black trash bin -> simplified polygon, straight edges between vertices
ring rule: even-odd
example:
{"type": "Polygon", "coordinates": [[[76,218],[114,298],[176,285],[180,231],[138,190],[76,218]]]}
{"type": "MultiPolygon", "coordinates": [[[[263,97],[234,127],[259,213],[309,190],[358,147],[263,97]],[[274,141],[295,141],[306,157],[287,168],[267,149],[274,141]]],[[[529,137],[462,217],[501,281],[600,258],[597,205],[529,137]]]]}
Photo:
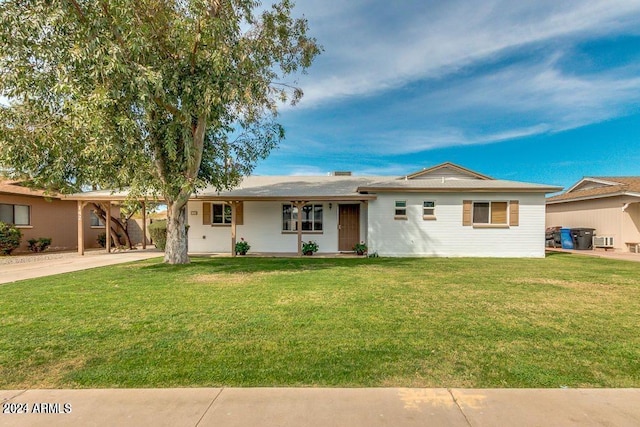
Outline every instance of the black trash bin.
{"type": "Polygon", "coordinates": [[[571,232],[574,242],[574,248],[578,250],[588,250],[593,249],[593,238],[595,229],[591,228],[572,228],[571,232]]]}

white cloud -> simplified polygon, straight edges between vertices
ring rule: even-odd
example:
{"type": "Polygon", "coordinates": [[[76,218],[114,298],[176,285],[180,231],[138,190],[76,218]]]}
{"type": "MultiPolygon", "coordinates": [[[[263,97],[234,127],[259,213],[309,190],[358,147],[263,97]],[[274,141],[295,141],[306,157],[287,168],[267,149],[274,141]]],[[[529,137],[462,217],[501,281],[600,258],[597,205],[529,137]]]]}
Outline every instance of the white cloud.
{"type": "Polygon", "coordinates": [[[502,132],[483,134],[468,134],[457,128],[444,128],[419,132],[411,131],[402,131],[380,134],[371,140],[371,150],[378,154],[389,155],[395,155],[408,154],[447,147],[493,143],[512,139],[525,137],[547,132],[549,131],[549,125],[541,124],[535,126],[511,129],[502,132]],[[397,141],[391,145],[387,141],[397,141]]]}
{"type": "Polygon", "coordinates": [[[307,76],[300,80],[306,95],[299,106],[312,106],[334,99],[378,93],[384,90],[401,86],[415,79],[436,78],[509,49],[556,38],[609,33],[620,29],[637,27],[640,15],[640,0],[589,0],[560,2],[547,0],[532,2],[495,1],[399,2],[394,3],[384,2],[386,10],[381,7],[382,1],[339,2],[339,7],[321,0],[308,0],[298,5],[310,20],[311,31],[327,49],[307,76]]]}

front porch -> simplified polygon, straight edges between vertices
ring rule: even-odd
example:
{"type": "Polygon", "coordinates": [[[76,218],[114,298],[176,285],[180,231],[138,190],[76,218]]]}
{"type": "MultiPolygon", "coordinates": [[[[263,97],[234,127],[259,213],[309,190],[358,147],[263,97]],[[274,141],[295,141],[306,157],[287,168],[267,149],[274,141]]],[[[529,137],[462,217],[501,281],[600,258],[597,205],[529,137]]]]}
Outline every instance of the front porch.
{"type": "Polygon", "coordinates": [[[367,240],[367,213],[368,203],[364,200],[290,200],[283,198],[275,200],[193,200],[188,203],[189,245],[189,253],[226,253],[235,257],[235,244],[242,239],[251,245],[250,254],[258,253],[265,257],[275,253],[279,256],[302,256],[303,242],[312,241],[318,243],[319,249],[315,256],[322,255],[335,256],[339,254],[352,252],[354,245],[367,240]]]}

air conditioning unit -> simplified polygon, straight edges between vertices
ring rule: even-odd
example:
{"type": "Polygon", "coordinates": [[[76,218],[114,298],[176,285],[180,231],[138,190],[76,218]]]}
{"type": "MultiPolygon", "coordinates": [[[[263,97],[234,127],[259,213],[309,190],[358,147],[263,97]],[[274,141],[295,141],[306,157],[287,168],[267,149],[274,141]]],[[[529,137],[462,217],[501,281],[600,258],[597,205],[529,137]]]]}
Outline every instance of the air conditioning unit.
{"type": "Polygon", "coordinates": [[[593,247],[608,248],[613,248],[614,246],[614,238],[611,236],[594,236],[593,239],[593,247]]]}

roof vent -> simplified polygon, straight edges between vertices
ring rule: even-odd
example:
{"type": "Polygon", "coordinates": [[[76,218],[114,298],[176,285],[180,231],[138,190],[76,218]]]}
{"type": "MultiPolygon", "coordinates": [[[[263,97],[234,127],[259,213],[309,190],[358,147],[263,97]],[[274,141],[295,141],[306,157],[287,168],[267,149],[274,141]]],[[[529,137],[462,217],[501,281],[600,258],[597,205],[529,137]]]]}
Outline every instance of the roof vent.
{"type": "Polygon", "coordinates": [[[352,176],[352,172],[350,171],[335,171],[331,173],[333,174],[331,175],[336,176],[352,176]]]}

